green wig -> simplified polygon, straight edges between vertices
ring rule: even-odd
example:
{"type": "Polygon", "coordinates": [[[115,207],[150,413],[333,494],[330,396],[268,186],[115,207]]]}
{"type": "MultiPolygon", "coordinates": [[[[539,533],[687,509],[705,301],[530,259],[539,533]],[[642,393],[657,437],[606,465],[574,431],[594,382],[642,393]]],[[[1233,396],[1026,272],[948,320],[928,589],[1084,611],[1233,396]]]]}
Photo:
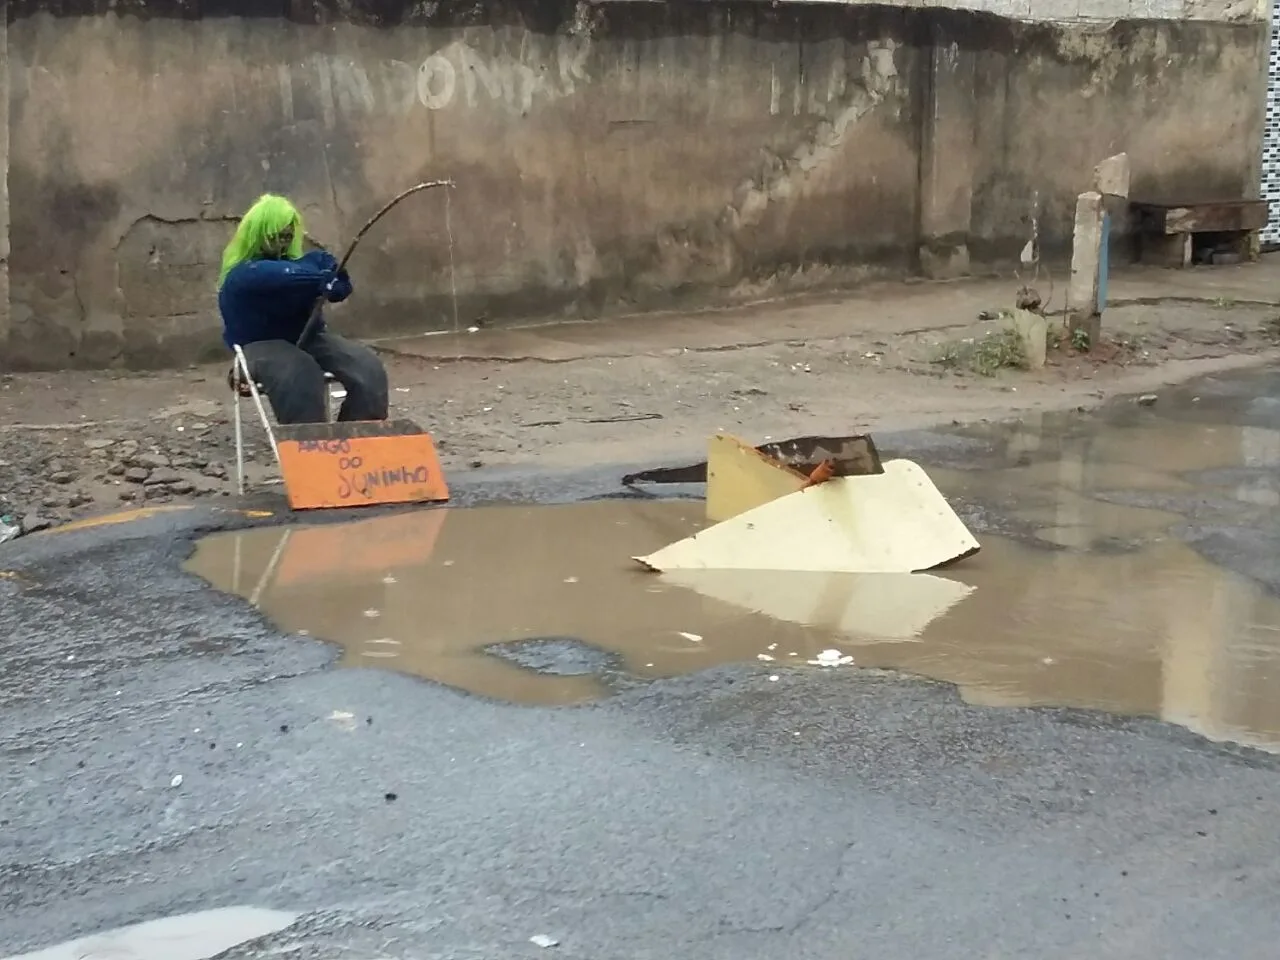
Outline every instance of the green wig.
{"type": "Polygon", "coordinates": [[[218,284],[220,289],[230,270],[243,262],[264,257],[268,252],[272,241],[286,228],[293,227],[293,236],[288,248],[281,254],[289,259],[299,259],[303,252],[304,227],[298,210],[286,197],[264,193],[243,216],[233,237],[224,250],[218,284]]]}

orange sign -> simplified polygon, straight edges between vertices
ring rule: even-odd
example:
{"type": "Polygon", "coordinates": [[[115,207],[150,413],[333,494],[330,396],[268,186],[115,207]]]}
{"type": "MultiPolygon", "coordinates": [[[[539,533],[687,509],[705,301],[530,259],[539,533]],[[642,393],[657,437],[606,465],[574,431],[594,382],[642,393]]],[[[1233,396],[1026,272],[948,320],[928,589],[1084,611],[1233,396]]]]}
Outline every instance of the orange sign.
{"type": "Polygon", "coordinates": [[[395,435],[363,435],[341,436],[349,425],[351,434],[374,433],[363,424],[334,424],[328,437],[291,437],[287,428],[282,429],[278,445],[282,474],[290,505],[297,510],[324,508],[346,508],[371,505],[449,500],[449,494],[431,437],[424,432],[395,435]]]}

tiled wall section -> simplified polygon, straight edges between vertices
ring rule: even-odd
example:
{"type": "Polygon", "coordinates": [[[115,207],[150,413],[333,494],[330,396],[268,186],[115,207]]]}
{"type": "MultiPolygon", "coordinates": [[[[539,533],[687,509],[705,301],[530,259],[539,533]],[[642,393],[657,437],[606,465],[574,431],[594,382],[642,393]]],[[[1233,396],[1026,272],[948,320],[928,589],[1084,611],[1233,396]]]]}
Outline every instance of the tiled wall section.
{"type": "Polygon", "coordinates": [[[1270,220],[1262,235],[1264,243],[1272,244],[1280,243],[1280,36],[1275,28],[1280,19],[1280,0],[1276,0],[1273,10],[1270,49],[1268,67],[1267,96],[1263,142],[1261,198],[1270,201],[1270,220]]]}

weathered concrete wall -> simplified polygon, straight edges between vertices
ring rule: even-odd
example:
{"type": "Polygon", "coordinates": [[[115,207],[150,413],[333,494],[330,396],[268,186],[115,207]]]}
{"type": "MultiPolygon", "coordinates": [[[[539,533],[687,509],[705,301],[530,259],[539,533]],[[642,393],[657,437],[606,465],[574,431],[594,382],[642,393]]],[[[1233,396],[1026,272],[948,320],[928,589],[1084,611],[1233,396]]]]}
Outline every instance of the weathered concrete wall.
{"type": "Polygon", "coordinates": [[[1067,254],[1077,195],[1090,187],[1091,170],[1101,159],[1121,151],[1129,152],[1133,172],[1132,195],[1135,199],[1192,201],[1197,199],[1258,196],[1267,37],[1265,26],[1150,21],[1064,28],[1031,24],[1017,31],[1015,45],[1000,49],[962,22],[951,24],[957,60],[972,66],[973,93],[967,110],[957,101],[949,124],[972,132],[973,149],[965,157],[973,196],[967,231],[970,257],[988,263],[1014,258],[1027,235],[1011,228],[1035,209],[1042,218],[1041,245],[1048,253],[1067,254]]]}
{"type": "MultiPolygon", "coordinates": [[[[263,189],[286,191],[303,205],[311,234],[337,244],[395,191],[421,178],[448,176],[459,182],[448,209],[461,320],[544,314],[579,316],[798,282],[848,282],[873,273],[959,273],[1020,247],[1033,196],[1043,201],[1048,235],[1068,230],[1071,205],[1097,159],[1124,148],[1134,156],[1135,181],[1175,192],[1207,184],[1237,193],[1255,186],[1266,27],[1167,23],[1105,28],[1034,26],[986,15],[892,7],[712,2],[574,4],[571,0],[423,4],[287,0],[282,16],[235,17],[237,3],[118,2],[10,0],[11,329],[0,363],[12,367],[160,365],[219,354],[213,288],[218,257],[236,215],[263,189]]],[[[344,329],[363,334],[451,327],[450,244],[442,192],[411,199],[378,227],[352,263],[360,294],[339,313],[344,329]]]]}

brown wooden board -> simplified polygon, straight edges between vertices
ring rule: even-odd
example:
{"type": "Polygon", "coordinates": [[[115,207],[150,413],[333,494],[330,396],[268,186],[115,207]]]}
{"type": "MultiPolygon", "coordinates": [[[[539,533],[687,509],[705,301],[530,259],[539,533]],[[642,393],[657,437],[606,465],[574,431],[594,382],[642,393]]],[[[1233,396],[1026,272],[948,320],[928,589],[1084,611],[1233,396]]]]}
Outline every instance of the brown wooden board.
{"type": "MultiPolygon", "coordinates": [[[[884,473],[877,447],[869,435],[854,435],[845,437],[821,437],[809,436],[767,443],[754,448],[759,452],[797,470],[807,476],[824,461],[833,460],[835,467],[835,476],[850,476],[884,473]]],[[[708,464],[704,462],[681,467],[652,469],[624,476],[621,483],[628,486],[642,483],[667,484],[694,484],[707,482],[708,464]]]]}

